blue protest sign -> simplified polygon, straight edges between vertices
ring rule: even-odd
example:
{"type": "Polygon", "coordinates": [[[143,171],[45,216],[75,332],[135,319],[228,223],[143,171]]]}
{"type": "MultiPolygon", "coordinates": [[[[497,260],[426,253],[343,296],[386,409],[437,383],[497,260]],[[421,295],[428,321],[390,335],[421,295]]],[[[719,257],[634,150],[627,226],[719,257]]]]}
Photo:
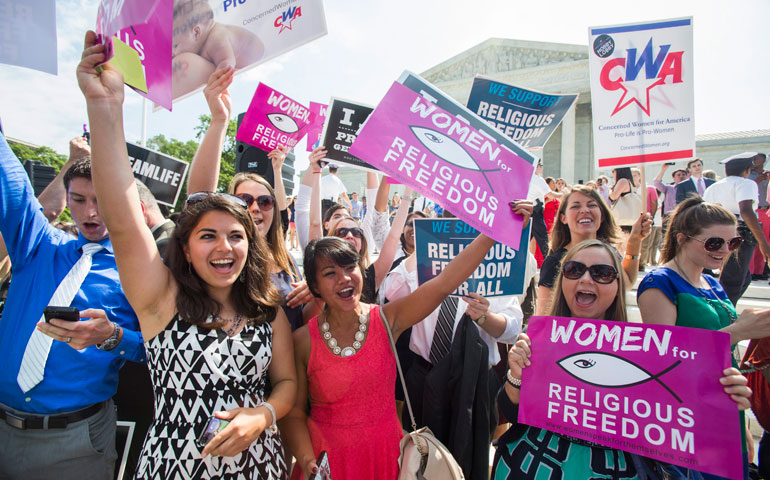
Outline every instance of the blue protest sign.
{"type": "MultiPolygon", "coordinates": [[[[527,261],[527,252],[531,227],[528,225],[522,232],[519,250],[515,250],[501,243],[496,243],[476,270],[453,294],[466,296],[471,292],[487,297],[518,295],[524,293],[524,280],[527,261]]],[[[461,220],[452,218],[440,219],[415,219],[414,224],[418,283],[422,284],[438,275],[447,264],[478,236],[479,232],[461,220]]]]}
{"type": "Polygon", "coordinates": [[[561,122],[569,109],[577,100],[578,94],[569,94],[563,95],[551,94],[509,85],[478,76],[474,80],[468,102],[467,107],[505,135],[530,150],[543,148],[545,144],[561,122]]]}

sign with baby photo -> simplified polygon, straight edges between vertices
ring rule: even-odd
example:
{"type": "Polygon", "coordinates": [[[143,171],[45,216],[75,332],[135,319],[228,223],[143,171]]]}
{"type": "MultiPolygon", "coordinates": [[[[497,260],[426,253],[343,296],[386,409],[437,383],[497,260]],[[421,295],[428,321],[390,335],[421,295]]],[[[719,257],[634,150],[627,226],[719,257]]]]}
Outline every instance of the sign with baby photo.
{"type": "MultiPolygon", "coordinates": [[[[448,264],[457,255],[479,235],[478,231],[461,220],[452,218],[421,219],[414,218],[414,229],[418,284],[422,284],[437,276],[448,264]]],[[[489,251],[480,265],[468,279],[454,291],[452,295],[467,296],[472,292],[487,297],[524,294],[524,281],[526,270],[530,228],[523,229],[518,251],[498,242],[489,251]]]]}
{"type": "Polygon", "coordinates": [[[260,82],[237,132],[236,139],[254,146],[268,152],[273,150],[280,146],[286,146],[291,150],[302,138],[315,120],[315,114],[311,113],[307,107],[264,84],[260,82]]]}
{"type": "Polygon", "coordinates": [[[724,369],[730,367],[730,336],[726,333],[700,329],[556,317],[531,317],[527,333],[531,340],[531,365],[523,369],[518,421],[550,431],[699,471],[738,480],[742,477],[740,420],[736,403],[725,393],[720,381],[724,369]]]}
{"type": "Polygon", "coordinates": [[[322,0],[175,0],[173,26],[173,97],[176,101],[202,88],[213,71],[228,66],[234,67],[239,72],[258,65],[328,33],[322,0]]]}
{"type": "Polygon", "coordinates": [[[306,151],[311,152],[315,148],[321,145],[322,135],[328,109],[328,105],[311,101],[309,104],[310,111],[316,115],[315,120],[312,125],[308,127],[306,151]]]}
{"type": "Polygon", "coordinates": [[[370,106],[336,98],[332,98],[327,111],[327,119],[321,137],[321,144],[325,146],[327,151],[325,159],[327,161],[376,172],[376,168],[348,151],[367,120],[374,109],[370,106]]]}
{"type": "MultiPolygon", "coordinates": [[[[395,82],[364,125],[349,153],[365,159],[380,171],[437,202],[477,230],[514,249],[519,249],[523,219],[511,211],[509,202],[526,198],[534,166],[467,122],[465,117],[459,117],[441,108],[427,98],[399,83],[395,82]]],[[[485,123],[485,129],[493,129],[485,123]]]]}

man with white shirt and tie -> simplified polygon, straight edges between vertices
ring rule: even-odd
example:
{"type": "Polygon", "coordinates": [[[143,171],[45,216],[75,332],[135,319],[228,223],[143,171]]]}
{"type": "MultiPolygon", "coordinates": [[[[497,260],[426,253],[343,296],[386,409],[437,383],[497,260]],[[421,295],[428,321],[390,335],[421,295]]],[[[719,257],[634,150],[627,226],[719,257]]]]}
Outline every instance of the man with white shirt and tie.
{"type": "Polygon", "coordinates": [[[56,229],[48,223],[22,166],[0,133],[0,229],[12,262],[13,279],[0,323],[0,350],[4,358],[0,372],[0,478],[108,479],[113,477],[115,458],[115,412],[111,399],[116,389],[119,368],[126,360],[143,361],[145,354],[137,319],[122,291],[108,233],[100,217],[90,174],[90,160],[79,161],[70,167],[64,176],[67,204],[80,231],[78,239],[56,229]],[[80,312],[81,321],[72,322],[56,319],[47,324],[43,318],[43,309],[48,306],[75,306],[80,312]]]}
{"type": "Polygon", "coordinates": [[[684,200],[693,193],[703,196],[706,189],[715,182],[711,179],[703,177],[703,163],[699,158],[695,158],[687,163],[687,170],[691,177],[681,182],[676,185],[676,198],[677,204],[684,200]]]}

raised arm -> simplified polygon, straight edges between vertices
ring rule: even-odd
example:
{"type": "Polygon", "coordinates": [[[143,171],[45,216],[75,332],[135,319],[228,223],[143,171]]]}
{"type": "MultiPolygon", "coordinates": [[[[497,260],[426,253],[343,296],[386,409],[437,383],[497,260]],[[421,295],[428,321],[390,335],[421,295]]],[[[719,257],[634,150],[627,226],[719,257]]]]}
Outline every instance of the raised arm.
{"type": "Polygon", "coordinates": [[[129,301],[137,314],[145,341],[157,335],[166,325],[174,312],[175,285],[162,261],[149,228],[145,225],[138,194],[128,158],[123,130],[123,119],[122,106],[124,95],[123,78],[119,71],[107,62],[99,74],[94,66],[105,59],[104,46],[96,42],[96,34],[90,30],[86,35],[83,57],[77,69],[78,83],[86,99],[92,142],[92,176],[101,214],[109,230],[123,289],[129,301]]]}
{"type": "Polygon", "coordinates": [[[645,212],[641,214],[634,224],[628,241],[626,247],[622,264],[626,281],[625,286],[627,291],[632,290],[638,276],[640,259],[641,246],[644,239],[651,233],[652,227],[652,216],[645,212]]]}
{"type": "Polygon", "coordinates": [[[222,151],[231,113],[231,102],[229,93],[227,89],[232,82],[234,70],[231,66],[216,71],[210,76],[207,84],[203,91],[211,113],[211,121],[202,141],[192,161],[188,178],[188,193],[203,191],[216,191],[220,169],[222,151]]]}
{"type": "MultiPolygon", "coordinates": [[[[394,260],[395,255],[398,249],[399,241],[409,212],[410,202],[404,199],[401,203],[395,217],[392,225],[378,256],[377,260],[373,263],[375,271],[375,288],[378,289],[389,272],[394,260]]],[[[404,194],[405,198],[411,198],[412,191],[407,187],[404,194]]]]}
{"type": "Polygon", "coordinates": [[[323,224],[321,216],[321,191],[320,180],[322,168],[319,163],[326,155],[326,148],[322,146],[315,148],[309,157],[310,164],[303,177],[302,184],[311,187],[310,201],[309,220],[308,242],[323,237],[323,224]]]}
{"type": "Polygon", "coordinates": [[[63,183],[63,179],[65,174],[72,164],[81,159],[90,156],[91,150],[87,140],[83,137],[76,137],[70,140],[69,147],[69,157],[56,176],[37,198],[43,208],[43,212],[49,222],[53,222],[63,211],[66,206],[66,190],[63,183]]]}
{"type": "Polygon", "coordinates": [[[422,285],[408,296],[388,303],[383,308],[393,331],[394,337],[426,317],[448,296],[469,277],[483,260],[490,248],[494,245],[495,241],[485,235],[481,234],[459,253],[442,271],[438,276],[422,285]]]}

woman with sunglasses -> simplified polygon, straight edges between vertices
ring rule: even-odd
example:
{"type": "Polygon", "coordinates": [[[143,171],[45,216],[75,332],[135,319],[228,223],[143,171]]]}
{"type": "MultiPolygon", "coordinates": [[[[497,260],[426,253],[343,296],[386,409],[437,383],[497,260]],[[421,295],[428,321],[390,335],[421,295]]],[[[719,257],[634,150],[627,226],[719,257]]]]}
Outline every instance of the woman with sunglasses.
{"type": "MultiPolygon", "coordinates": [[[[730,334],[734,352],[739,341],[770,336],[770,309],[762,310],[745,309],[739,316],[718,280],[704,273],[704,269],[720,269],[727,259],[742,243],[742,239],[737,233],[735,216],[722,206],[705,202],[698,196],[691,196],[677,206],[671,217],[661,253],[661,260],[664,264],[647,274],[638,287],[637,294],[639,309],[644,323],[672,325],[723,331],[730,334]]],[[[733,365],[738,365],[734,358],[733,365]]]]}
{"type": "MultiPolygon", "coordinates": [[[[260,175],[249,172],[240,172],[233,177],[228,187],[229,193],[243,199],[246,203],[259,235],[267,240],[268,250],[269,273],[281,296],[285,301],[283,308],[294,330],[303,324],[303,305],[314,299],[287,249],[284,235],[289,221],[285,190],[282,175],[282,166],[289,149],[282,146],[268,153],[273,169],[275,189],[260,175]]],[[[211,122],[192,162],[188,182],[188,192],[216,191],[220,168],[221,156],[231,112],[230,96],[227,89],[232,81],[233,69],[226,68],[213,73],[203,91],[211,112],[211,122]]],[[[309,318],[315,311],[309,308],[305,318],[309,318]]]]}
{"type": "MultiPolygon", "coordinates": [[[[514,422],[511,427],[498,441],[491,478],[497,480],[514,480],[539,477],[573,479],[606,478],[636,479],[639,459],[628,453],[523,424],[514,422]],[[557,451],[559,455],[533,456],[532,451],[557,451]]],[[[556,287],[549,315],[624,322],[627,321],[625,301],[625,279],[621,272],[620,257],[612,247],[601,241],[593,239],[580,242],[566,254],[556,287]]],[[[531,349],[537,348],[523,332],[508,354],[507,382],[498,394],[498,405],[507,419],[517,419],[522,370],[530,364],[531,349]]],[[[721,381],[725,388],[742,409],[748,408],[749,389],[745,386],[746,382],[736,369],[724,370],[721,381]]]]}
{"type": "Polygon", "coordinates": [[[311,290],[325,302],[325,310],[295,333],[295,359],[299,382],[298,396],[293,411],[282,421],[281,430],[290,451],[298,461],[292,478],[306,478],[317,469],[316,458],[322,450],[327,451],[332,476],[335,480],[358,479],[395,479],[398,474],[399,441],[402,435],[394,400],[396,366],[383,321],[387,322],[395,340],[405,330],[423,319],[472,274],[495,242],[482,234],[447,265],[438,277],[422,285],[413,294],[393,301],[382,307],[361,302],[363,282],[358,255],[351,243],[337,237],[325,237],[311,242],[305,250],[304,267],[311,290]]]}
{"type": "MultiPolygon", "coordinates": [[[[562,259],[568,250],[584,240],[597,239],[609,245],[614,245],[620,241],[620,232],[607,205],[597,191],[582,185],[574,185],[569,193],[562,197],[551,234],[549,253],[541,268],[538,286],[536,311],[537,315],[545,315],[550,309],[551,296],[558,277],[559,269],[562,259]]],[[[632,229],[623,260],[624,285],[626,289],[631,289],[638,274],[639,258],[642,240],[651,233],[652,220],[648,214],[640,216],[632,229]]]]}
{"type": "Polygon", "coordinates": [[[136,477],[188,479],[263,479],[286,478],[286,468],[281,441],[274,424],[291,409],[297,390],[290,328],[267,270],[266,243],[257,231],[243,200],[226,194],[202,193],[190,195],[168,247],[168,264],[162,262],[150,230],[146,227],[125,147],[122,110],[124,84],[122,74],[107,62],[98,73],[94,67],[105,60],[104,46],[98,43],[95,32],[88,31],[77,78],[86,100],[92,131],[92,172],[100,210],[110,233],[123,289],[138,317],[147,352],[155,396],[155,418],[146,438],[136,477]],[[202,435],[212,426],[217,433],[210,440],[202,435]],[[271,392],[266,394],[268,378],[271,392]]]}

